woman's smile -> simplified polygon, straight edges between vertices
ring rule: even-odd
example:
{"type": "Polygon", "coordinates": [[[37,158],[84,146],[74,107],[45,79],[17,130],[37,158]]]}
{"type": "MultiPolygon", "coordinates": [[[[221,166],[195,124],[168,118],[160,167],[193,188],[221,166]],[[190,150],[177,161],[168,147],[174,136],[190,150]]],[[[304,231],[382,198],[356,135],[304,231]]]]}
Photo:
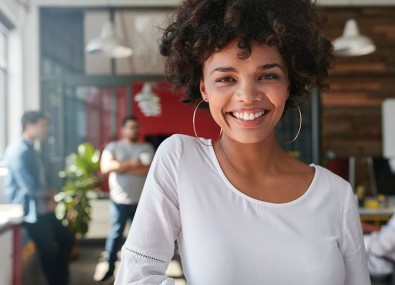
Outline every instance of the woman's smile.
{"type": "Polygon", "coordinates": [[[267,110],[260,108],[259,109],[247,110],[237,110],[226,113],[229,115],[234,119],[236,123],[243,127],[248,128],[255,128],[259,126],[264,120],[266,115],[268,114],[268,110],[267,110]]]}

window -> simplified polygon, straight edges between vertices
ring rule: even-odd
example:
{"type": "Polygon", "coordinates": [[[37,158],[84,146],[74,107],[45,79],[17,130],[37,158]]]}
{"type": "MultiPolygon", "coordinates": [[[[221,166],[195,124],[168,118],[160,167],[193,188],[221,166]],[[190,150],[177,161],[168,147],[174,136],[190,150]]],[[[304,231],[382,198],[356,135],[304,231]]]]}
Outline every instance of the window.
{"type": "Polygon", "coordinates": [[[7,117],[7,107],[6,109],[7,101],[6,95],[7,93],[7,47],[8,43],[7,38],[7,29],[0,23],[0,160],[2,159],[7,142],[7,127],[6,123],[7,117]]]}

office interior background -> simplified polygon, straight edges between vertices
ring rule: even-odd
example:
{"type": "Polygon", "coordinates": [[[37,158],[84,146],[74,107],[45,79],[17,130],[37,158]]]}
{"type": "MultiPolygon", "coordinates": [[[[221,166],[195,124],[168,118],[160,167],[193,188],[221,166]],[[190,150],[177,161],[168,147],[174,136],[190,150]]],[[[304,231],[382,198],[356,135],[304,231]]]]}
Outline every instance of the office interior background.
{"type": "MultiPolygon", "coordinates": [[[[164,76],[162,59],[158,52],[158,39],[161,33],[160,27],[165,25],[178,1],[174,0],[24,0],[1,0],[0,5],[0,161],[8,143],[20,134],[20,117],[25,110],[41,109],[49,114],[51,125],[48,139],[42,146],[52,185],[58,188],[63,184],[57,173],[64,167],[66,156],[75,150],[80,143],[88,141],[100,150],[111,140],[117,138],[120,119],[127,114],[134,114],[141,120],[143,127],[141,139],[156,142],[173,133],[185,133],[193,135],[192,120],[193,107],[184,106],[180,109],[179,97],[183,94],[172,91],[164,76]],[[114,35],[134,51],[131,56],[124,58],[112,58],[101,52],[87,52],[87,47],[92,40],[104,33],[109,22],[112,26],[114,35]],[[144,88],[151,89],[157,103],[153,113],[147,112],[137,100],[138,95],[142,95],[144,88]]],[[[284,146],[290,153],[307,162],[322,164],[329,157],[355,157],[355,186],[363,187],[367,194],[372,190],[367,163],[367,156],[379,157],[383,155],[382,103],[387,99],[394,98],[395,82],[395,0],[323,0],[319,2],[327,16],[326,34],[332,41],[342,35],[347,19],[356,19],[360,33],[368,37],[374,42],[376,49],[373,53],[360,56],[338,56],[329,77],[330,90],[313,94],[312,99],[302,106],[303,122],[301,138],[291,145],[284,146]]],[[[278,132],[279,140],[286,141],[296,133],[298,124],[296,113],[289,112],[278,132]]],[[[197,124],[209,126],[206,130],[200,129],[200,135],[216,139],[219,130],[208,116],[203,114],[197,124]]]]}

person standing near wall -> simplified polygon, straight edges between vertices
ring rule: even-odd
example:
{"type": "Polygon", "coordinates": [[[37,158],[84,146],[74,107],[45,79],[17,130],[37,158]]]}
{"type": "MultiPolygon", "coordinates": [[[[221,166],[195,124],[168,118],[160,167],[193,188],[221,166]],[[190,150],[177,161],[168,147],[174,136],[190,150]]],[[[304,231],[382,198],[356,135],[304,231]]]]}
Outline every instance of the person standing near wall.
{"type": "Polygon", "coordinates": [[[140,124],[137,118],[129,115],[122,120],[122,139],[108,144],[104,150],[101,158],[100,169],[103,174],[109,174],[109,183],[111,204],[110,205],[110,232],[107,238],[105,248],[107,254],[106,258],[107,266],[102,270],[97,269],[94,275],[94,280],[99,281],[104,281],[113,276],[117,259],[117,254],[120,248],[126,223],[128,219],[133,219],[149,168],[155,150],[151,144],[138,142],[140,128],[140,124]]]}
{"type": "Polygon", "coordinates": [[[369,272],[372,280],[377,281],[381,281],[383,282],[392,280],[393,276],[395,257],[395,215],[391,215],[393,216],[387,221],[385,225],[380,225],[362,222],[362,227],[364,235],[364,243],[367,256],[369,272]]]}
{"type": "Polygon", "coordinates": [[[48,124],[46,116],[42,113],[38,111],[27,111],[22,117],[22,133],[21,137],[7,147],[4,157],[5,164],[8,170],[8,173],[5,179],[5,186],[6,202],[13,204],[21,204],[24,210],[24,219],[23,226],[34,243],[38,252],[43,272],[49,285],[64,285],[69,284],[69,262],[73,239],[71,231],[66,227],[62,225],[61,221],[57,219],[54,213],[54,191],[47,186],[45,169],[39,153],[34,148],[34,142],[44,140],[47,134],[48,124]]]}

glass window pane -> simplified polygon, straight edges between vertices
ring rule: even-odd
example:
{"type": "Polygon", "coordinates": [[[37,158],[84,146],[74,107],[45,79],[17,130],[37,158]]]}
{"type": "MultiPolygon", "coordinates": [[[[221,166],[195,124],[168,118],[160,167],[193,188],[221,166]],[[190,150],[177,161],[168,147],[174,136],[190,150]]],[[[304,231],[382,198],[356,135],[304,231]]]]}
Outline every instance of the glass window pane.
{"type": "Polygon", "coordinates": [[[0,160],[2,159],[6,145],[6,96],[5,92],[6,88],[5,83],[5,71],[0,69],[0,160]]]}
{"type": "Polygon", "coordinates": [[[6,47],[7,39],[5,34],[0,30],[0,69],[5,69],[6,67],[6,47]]]}
{"type": "Polygon", "coordinates": [[[7,72],[6,67],[7,69],[7,39],[6,30],[0,21],[0,161],[2,160],[7,142],[7,128],[6,123],[7,119],[6,98],[7,84],[6,86],[7,79],[6,81],[7,72]]]}

